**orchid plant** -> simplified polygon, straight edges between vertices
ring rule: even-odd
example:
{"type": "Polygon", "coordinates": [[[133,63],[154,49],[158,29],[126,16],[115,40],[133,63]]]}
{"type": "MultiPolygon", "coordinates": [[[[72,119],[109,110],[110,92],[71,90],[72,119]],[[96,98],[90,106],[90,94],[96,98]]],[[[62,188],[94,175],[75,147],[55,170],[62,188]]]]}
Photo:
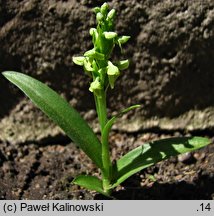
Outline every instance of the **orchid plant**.
{"type": "Polygon", "coordinates": [[[119,46],[121,50],[123,45],[130,39],[130,36],[119,36],[115,29],[115,21],[116,13],[115,9],[109,10],[109,4],[105,3],[100,7],[96,7],[94,11],[96,15],[97,24],[96,28],[91,28],[89,32],[92,38],[93,48],[87,51],[81,56],[73,57],[73,62],[78,65],[82,66],[86,75],[90,77],[91,81],[89,91],[93,93],[95,102],[96,109],[100,126],[101,138],[99,139],[87,123],[73,107],[60,96],[46,85],[35,79],[27,75],[21,73],[10,71],[3,72],[4,76],[24,92],[33,102],[37,106],[57,124],[71,139],[75,143],[80,147],[100,170],[101,174],[101,178],[91,175],[81,175],[76,177],[72,182],[90,190],[94,190],[106,196],[111,196],[112,190],[132,175],[146,168],[155,164],[160,161],[179,154],[192,151],[210,144],[210,140],[202,137],[177,137],[164,139],[146,143],[132,150],[120,158],[113,165],[109,148],[109,134],[114,123],[120,116],[129,111],[140,107],[140,105],[135,105],[121,111],[116,115],[108,119],[106,98],[108,89],[113,90],[117,80],[124,70],[129,67],[129,60],[126,59],[115,62],[110,58],[115,46],[119,46]]]}

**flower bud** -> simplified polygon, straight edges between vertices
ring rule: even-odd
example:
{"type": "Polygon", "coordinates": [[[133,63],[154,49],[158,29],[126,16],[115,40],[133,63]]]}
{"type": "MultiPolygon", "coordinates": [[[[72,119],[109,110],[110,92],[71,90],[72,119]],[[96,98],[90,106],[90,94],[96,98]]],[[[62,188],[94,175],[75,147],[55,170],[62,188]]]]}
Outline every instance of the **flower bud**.
{"type": "Polygon", "coordinates": [[[129,60],[122,60],[118,62],[116,63],[118,64],[116,64],[119,69],[120,70],[124,70],[128,68],[129,66],[129,60]]]}
{"type": "Polygon", "coordinates": [[[101,7],[101,8],[100,12],[104,15],[106,15],[109,8],[109,5],[106,3],[104,3],[101,7]]]}
{"type": "Polygon", "coordinates": [[[93,34],[97,32],[96,28],[90,28],[89,32],[91,36],[95,35],[93,34]]]}
{"type": "Polygon", "coordinates": [[[93,28],[91,28],[89,32],[92,37],[93,44],[95,45],[96,41],[97,41],[98,35],[97,29],[93,28]]]}
{"type": "Polygon", "coordinates": [[[101,12],[99,12],[98,14],[97,12],[96,18],[98,23],[102,21],[103,21],[103,16],[101,12]]]}
{"type": "Polygon", "coordinates": [[[114,9],[110,10],[110,11],[107,15],[107,20],[106,18],[107,21],[112,20],[114,19],[116,14],[116,10],[114,9]]]}
{"type": "Polygon", "coordinates": [[[72,59],[75,64],[81,66],[83,66],[85,58],[84,56],[80,56],[76,57],[73,57],[72,59]]]}
{"type": "Polygon", "coordinates": [[[93,10],[96,14],[100,12],[100,7],[95,7],[93,10]]]}
{"type": "Polygon", "coordinates": [[[113,32],[105,32],[103,33],[105,38],[109,40],[114,38],[117,37],[117,33],[113,32]]]}

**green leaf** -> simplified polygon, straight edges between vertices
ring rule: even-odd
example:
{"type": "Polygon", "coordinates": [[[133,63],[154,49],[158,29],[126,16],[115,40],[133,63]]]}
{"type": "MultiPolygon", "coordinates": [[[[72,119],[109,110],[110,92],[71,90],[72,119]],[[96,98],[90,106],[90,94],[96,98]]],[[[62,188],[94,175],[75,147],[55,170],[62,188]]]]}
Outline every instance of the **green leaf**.
{"type": "Polygon", "coordinates": [[[84,187],[90,190],[93,190],[98,192],[104,195],[108,195],[103,191],[102,181],[96,177],[94,176],[85,175],[81,175],[77,177],[71,182],[82,187],[84,187]]]}
{"type": "MultiPolygon", "coordinates": [[[[131,106],[121,111],[116,115],[111,118],[106,124],[103,130],[102,140],[107,140],[108,140],[109,134],[113,125],[117,119],[123,115],[124,114],[130,111],[131,110],[138,108],[142,107],[140,106],[142,105],[134,105],[132,106],[131,106]]],[[[101,141],[103,142],[105,141],[101,141]]]]}
{"type": "Polygon", "coordinates": [[[121,111],[116,115],[111,118],[106,124],[103,131],[103,132],[104,137],[106,133],[107,137],[112,127],[116,120],[124,114],[130,111],[131,110],[138,108],[142,107],[140,106],[142,105],[134,105],[132,106],[131,106],[121,111]]]}
{"type": "Polygon", "coordinates": [[[155,164],[158,162],[168,158],[171,156],[176,156],[176,155],[196,150],[205,146],[211,143],[209,139],[200,137],[186,137],[180,138],[171,138],[159,140],[144,144],[131,151],[118,160],[116,164],[113,168],[113,177],[114,181],[111,188],[114,188],[132,175],[138,172],[143,169],[155,164]]]}
{"type": "Polygon", "coordinates": [[[67,102],[54,91],[48,87],[48,86],[33,78],[24,74],[15,72],[4,72],[3,74],[8,80],[14,84],[24,92],[34,103],[37,106],[47,115],[58,125],[59,125],[70,138],[85,152],[98,167],[102,169],[101,146],[100,142],[92,130],[85,121],[76,110],[71,107],[67,102]]]}

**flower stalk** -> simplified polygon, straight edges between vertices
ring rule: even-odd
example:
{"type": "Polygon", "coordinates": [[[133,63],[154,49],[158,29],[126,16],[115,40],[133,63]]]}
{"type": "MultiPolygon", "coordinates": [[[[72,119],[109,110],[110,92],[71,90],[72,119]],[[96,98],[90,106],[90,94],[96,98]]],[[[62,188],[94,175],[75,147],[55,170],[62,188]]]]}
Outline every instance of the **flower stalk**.
{"type": "Polygon", "coordinates": [[[101,135],[102,155],[103,171],[102,169],[103,184],[103,188],[106,193],[109,193],[109,190],[111,183],[112,164],[110,156],[108,137],[109,134],[104,132],[104,129],[108,121],[107,108],[106,96],[107,90],[109,86],[113,89],[116,81],[120,75],[120,71],[128,68],[129,60],[123,60],[113,64],[110,60],[111,54],[116,44],[121,47],[121,44],[127,42],[130,37],[128,36],[118,36],[114,29],[116,12],[114,9],[110,10],[108,4],[104,3],[101,7],[96,7],[94,11],[96,15],[97,24],[97,28],[91,28],[89,32],[92,37],[92,41],[94,46],[91,50],[85,52],[83,56],[73,57],[73,62],[78,65],[83,66],[86,73],[88,75],[93,79],[90,85],[89,90],[94,94],[94,98],[100,127],[101,135]]]}

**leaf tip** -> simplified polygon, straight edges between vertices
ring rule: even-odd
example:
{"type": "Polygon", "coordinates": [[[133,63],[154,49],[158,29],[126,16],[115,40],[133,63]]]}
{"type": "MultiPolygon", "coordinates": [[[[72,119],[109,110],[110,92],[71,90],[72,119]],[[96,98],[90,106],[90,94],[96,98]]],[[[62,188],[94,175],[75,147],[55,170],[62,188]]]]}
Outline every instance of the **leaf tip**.
{"type": "Polygon", "coordinates": [[[7,76],[11,74],[11,71],[5,71],[1,73],[3,74],[2,75],[7,78],[7,76]]]}

